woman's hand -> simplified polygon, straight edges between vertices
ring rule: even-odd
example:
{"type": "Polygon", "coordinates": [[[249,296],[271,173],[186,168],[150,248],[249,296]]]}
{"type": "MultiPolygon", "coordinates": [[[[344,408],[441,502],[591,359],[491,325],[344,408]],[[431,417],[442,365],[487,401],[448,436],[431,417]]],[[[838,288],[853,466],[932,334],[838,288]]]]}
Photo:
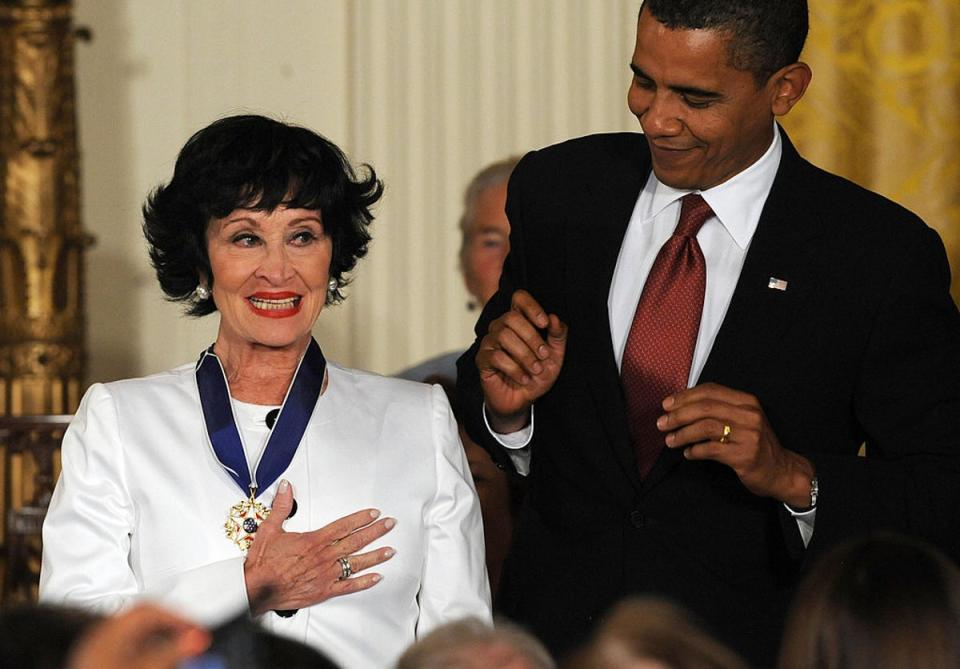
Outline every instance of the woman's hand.
{"type": "Polygon", "coordinates": [[[373,509],[362,510],[339,519],[319,529],[303,533],[285,532],[282,525],[292,509],[293,497],[289,481],[280,482],[269,517],[261,524],[249,549],[244,569],[247,592],[252,614],[259,615],[269,610],[287,610],[304,608],[334,597],[368,589],[381,580],[381,575],[374,573],[345,578],[341,558],[347,560],[351,573],[358,574],[391,558],[396,552],[390,547],[362,553],[357,552],[391,530],[396,522],[391,518],[377,520],[381,512],[373,509]]]}

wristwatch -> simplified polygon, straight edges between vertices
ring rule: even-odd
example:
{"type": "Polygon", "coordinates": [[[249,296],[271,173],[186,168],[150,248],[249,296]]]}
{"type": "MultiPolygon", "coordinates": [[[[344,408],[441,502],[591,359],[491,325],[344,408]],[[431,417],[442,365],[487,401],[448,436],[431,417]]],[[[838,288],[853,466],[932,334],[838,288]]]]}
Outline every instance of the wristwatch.
{"type": "Polygon", "coordinates": [[[813,510],[816,508],[819,494],[819,484],[818,477],[815,475],[810,481],[810,505],[805,508],[796,508],[791,505],[786,505],[795,513],[805,513],[813,510]]]}
{"type": "Polygon", "coordinates": [[[819,483],[818,478],[816,475],[811,479],[810,486],[810,510],[815,509],[817,505],[818,498],[819,492],[819,483]]]}

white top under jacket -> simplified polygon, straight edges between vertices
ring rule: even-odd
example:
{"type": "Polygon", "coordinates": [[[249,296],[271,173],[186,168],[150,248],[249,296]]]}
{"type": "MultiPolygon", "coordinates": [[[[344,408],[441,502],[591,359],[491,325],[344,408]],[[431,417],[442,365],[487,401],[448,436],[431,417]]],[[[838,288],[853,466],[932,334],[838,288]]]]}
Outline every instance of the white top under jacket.
{"type": "MultiPolygon", "coordinates": [[[[344,667],[389,667],[410,643],[443,622],[469,615],[490,621],[490,595],[485,567],[481,512],[454,420],[442,389],[327,364],[328,388],[319,398],[299,448],[283,477],[292,483],[299,511],[284,524],[287,531],[309,531],[363,508],[377,508],[398,521],[395,529],[363,550],[392,545],[398,553],[376,569],[384,579],[369,590],[327,600],[285,619],[269,612],[260,619],[269,630],[315,646],[344,667]]],[[[209,626],[247,609],[242,553],[223,533],[228,510],[245,496],[216,459],[206,434],[193,363],[151,377],[94,385],[88,390],[63,440],[61,473],[43,529],[43,560],[40,587],[41,601],[113,612],[139,599],[149,598],[209,626]]],[[[273,499],[278,481],[258,497],[266,505],[273,499]]]]}

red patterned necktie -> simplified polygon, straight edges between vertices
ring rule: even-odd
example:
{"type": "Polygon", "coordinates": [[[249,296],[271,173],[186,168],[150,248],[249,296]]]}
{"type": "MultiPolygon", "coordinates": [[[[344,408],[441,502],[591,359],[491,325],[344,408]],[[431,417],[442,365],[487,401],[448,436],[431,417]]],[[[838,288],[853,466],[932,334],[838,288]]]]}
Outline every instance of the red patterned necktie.
{"type": "Polygon", "coordinates": [[[662,246],[651,269],[640,297],[626,344],[621,367],[621,378],[625,395],[628,423],[641,477],[645,478],[663,450],[665,434],[656,429],[656,419],[663,414],[662,402],[665,397],[686,388],[702,314],[706,277],[705,260],[696,236],[701,226],[714,212],[699,194],[689,194],[683,197],[680,218],[674,233],[662,246]]]}

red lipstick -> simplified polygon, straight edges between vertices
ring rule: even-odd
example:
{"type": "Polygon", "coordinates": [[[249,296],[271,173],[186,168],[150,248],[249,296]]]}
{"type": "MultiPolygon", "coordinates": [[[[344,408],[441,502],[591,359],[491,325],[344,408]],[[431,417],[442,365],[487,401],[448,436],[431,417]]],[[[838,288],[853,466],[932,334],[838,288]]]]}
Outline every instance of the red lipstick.
{"type": "Polygon", "coordinates": [[[279,292],[271,292],[259,291],[247,297],[247,301],[254,313],[260,316],[270,318],[287,318],[295,315],[300,312],[302,298],[299,294],[287,291],[279,292]]]}

